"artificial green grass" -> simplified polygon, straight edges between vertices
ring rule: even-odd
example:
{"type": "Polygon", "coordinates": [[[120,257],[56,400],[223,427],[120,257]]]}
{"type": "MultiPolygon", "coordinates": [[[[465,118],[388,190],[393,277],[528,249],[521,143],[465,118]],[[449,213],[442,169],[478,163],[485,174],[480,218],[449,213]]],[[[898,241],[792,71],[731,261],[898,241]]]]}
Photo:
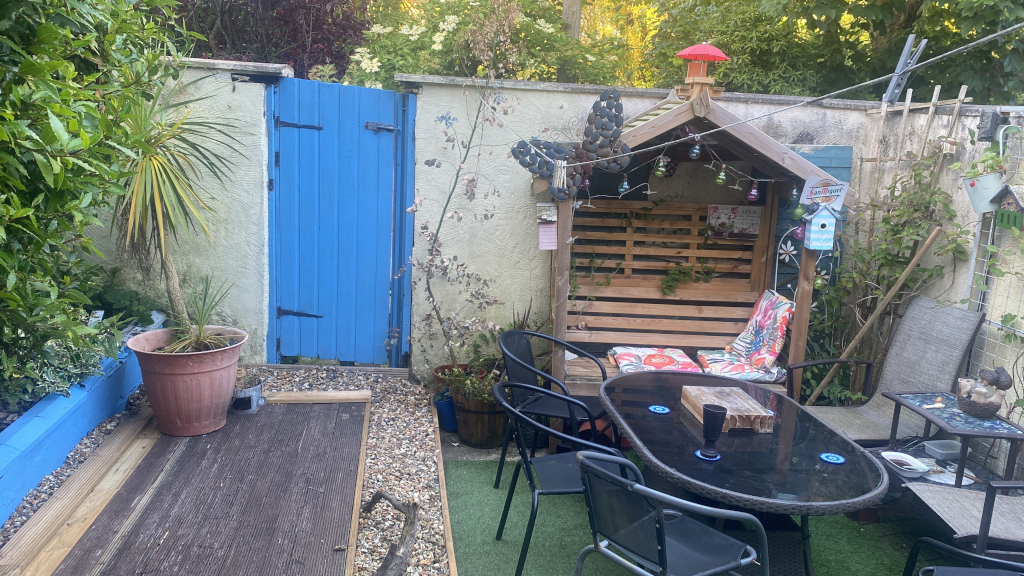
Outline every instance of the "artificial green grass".
{"type": "MultiPolygon", "coordinates": [[[[495,535],[514,466],[513,461],[507,464],[500,489],[494,490],[493,483],[497,463],[493,461],[466,461],[450,460],[445,462],[446,486],[457,565],[460,576],[491,576],[514,575],[530,509],[529,486],[521,474],[502,541],[495,541],[495,535]]],[[[812,550],[817,576],[897,576],[901,574],[911,544],[920,536],[931,535],[922,521],[912,517],[884,516],[880,522],[873,524],[857,523],[843,516],[811,518],[812,550]]],[[[532,542],[524,571],[527,576],[567,576],[573,573],[576,558],[581,549],[592,542],[583,496],[541,496],[532,542]]],[[[586,561],[583,576],[627,576],[628,572],[597,554],[591,554],[586,561]]],[[[925,555],[924,560],[936,557],[925,555]]]]}

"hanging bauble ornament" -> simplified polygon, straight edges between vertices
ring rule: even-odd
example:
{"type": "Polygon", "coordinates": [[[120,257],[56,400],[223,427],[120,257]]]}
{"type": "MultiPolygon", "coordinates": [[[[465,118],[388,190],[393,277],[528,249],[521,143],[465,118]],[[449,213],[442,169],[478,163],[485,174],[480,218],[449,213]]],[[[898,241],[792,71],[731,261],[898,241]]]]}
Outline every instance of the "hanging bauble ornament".
{"type": "Polygon", "coordinates": [[[629,192],[630,186],[629,188],[628,178],[624,175],[622,183],[618,187],[618,193],[623,194],[629,192]]]}
{"type": "Polygon", "coordinates": [[[756,181],[754,181],[747,195],[748,201],[753,202],[757,201],[759,197],[758,184],[756,181]]]}
{"type": "Polygon", "coordinates": [[[689,157],[693,160],[698,160],[701,156],[702,152],[700,143],[698,143],[691,148],[688,153],[689,157]]]}
{"type": "Polygon", "coordinates": [[[792,217],[795,219],[801,219],[806,212],[806,210],[802,204],[798,204],[792,211],[792,217]]]}
{"type": "Polygon", "coordinates": [[[582,178],[579,188],[579,190],[586,191],[590,190],[589,189],[590,183],[589,177],[585,174],[582,178]]]}
{"type": "Polygon", "coordinates": [[[666,173],[667,161],[664,156],[660,156],[657,161],[653,172],[654,176],[659,177],[664,177],[666,173]]]}
{"type": "Polygon", "coordinates": [[[805,235],[805,226],[801,223],[798,227],[793,230],[793,237],[797,240],[802,240],[805,235]]]}
{"type": "Polygon", "coordinates": [[[790,202],[794,203],[798,202],[799,198],[800,198],[800,194],[795,184],[791,190],[789,197],[790,202]]]}
{"type": "Polygon", "coordinates": [[[719,173],[715,180],[716,184],[721,185],[725,185],[726,183],[726,173],[724,169],[719,172],[719,173]]]}
{"type": "Polygon", "coordinates": [[[826,279],[819,275],[815,277],[813,284],[815,290],[820,290],[824,289],[827,285],[826,279]]]}

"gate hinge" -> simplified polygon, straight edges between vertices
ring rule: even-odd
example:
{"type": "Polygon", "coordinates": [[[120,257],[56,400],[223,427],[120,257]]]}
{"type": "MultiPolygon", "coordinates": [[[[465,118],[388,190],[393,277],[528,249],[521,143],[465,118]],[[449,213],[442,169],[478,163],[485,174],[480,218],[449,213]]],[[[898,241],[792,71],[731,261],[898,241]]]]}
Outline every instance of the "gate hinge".
{"type": "Polygon", "coordinates": [[[277,318],[280,318],[284,316],[291,316],[313,318],[323,318],[323,316],[301,311],[291,310],[277,307],[277,318]]]}
{"type": "Polygon", "coordinates": [[[268,192],[273,192],[274,190],[274,179],[269,179],[268,182],[268,192]]]}
{"type": "Polygon", "coordinates": [[[295,123],[281,120],[279,116],[275,116],[274,121],[275,125],[275,129],[279,129],[283,127],[291,128],[304,129],[309,129],[321,131],[324,128],[321,126],[295,123]]]}
{"type": "Polygon", "coordinates": [[[378,133],[381,132],[386,132],[395,133],[400,130],[397,126],[389,124],[385,124],[376,122],[365,122],[365,129],[373,131],[378,133]]]}

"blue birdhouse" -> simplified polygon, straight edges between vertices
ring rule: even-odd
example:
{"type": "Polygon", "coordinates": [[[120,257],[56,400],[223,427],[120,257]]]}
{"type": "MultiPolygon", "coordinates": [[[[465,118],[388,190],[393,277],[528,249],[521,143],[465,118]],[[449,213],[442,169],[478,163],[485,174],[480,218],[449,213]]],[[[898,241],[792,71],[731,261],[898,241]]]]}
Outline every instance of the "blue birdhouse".
{"type": "Polygon", "coordinates": [[[808,249],[817,250],[829,250],[833,248],[838,216],[834,210],[826,204],[819,204],[819,208],[812,214],[806,217],[805,245],[808,249]]]}

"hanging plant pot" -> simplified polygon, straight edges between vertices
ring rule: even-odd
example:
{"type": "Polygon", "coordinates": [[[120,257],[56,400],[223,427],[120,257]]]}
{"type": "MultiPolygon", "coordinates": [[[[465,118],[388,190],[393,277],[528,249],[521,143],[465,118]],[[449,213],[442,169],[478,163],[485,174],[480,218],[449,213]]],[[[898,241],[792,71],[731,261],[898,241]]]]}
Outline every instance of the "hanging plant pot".
{"type": "Polygon", "coordinates": [[[994,211],[999,208],[998,203],[992,201],[1003,185],[1002,176],[999,172],[994,172],[973,177],[966,177],[962,179],[964,187],[971,201],[972,207],[976,213],[981,214],[994,211]]]}
{"type": "Polygon", "coordinates": [[[225,425],[227,412],[233,396],[239,352],[248,337],[244,331],[225,327],[210,327],[214,333],[228,338],[233,344],[216,350],[188,353],[167,353],[159,351],[171,343],[175,336],[175,331],[168,329],[150,331],[131,338],[126,345],[137,355],[147,396],[157,421],[160,432],[174,436],[197,436],[220,429],[225,425]]]}

